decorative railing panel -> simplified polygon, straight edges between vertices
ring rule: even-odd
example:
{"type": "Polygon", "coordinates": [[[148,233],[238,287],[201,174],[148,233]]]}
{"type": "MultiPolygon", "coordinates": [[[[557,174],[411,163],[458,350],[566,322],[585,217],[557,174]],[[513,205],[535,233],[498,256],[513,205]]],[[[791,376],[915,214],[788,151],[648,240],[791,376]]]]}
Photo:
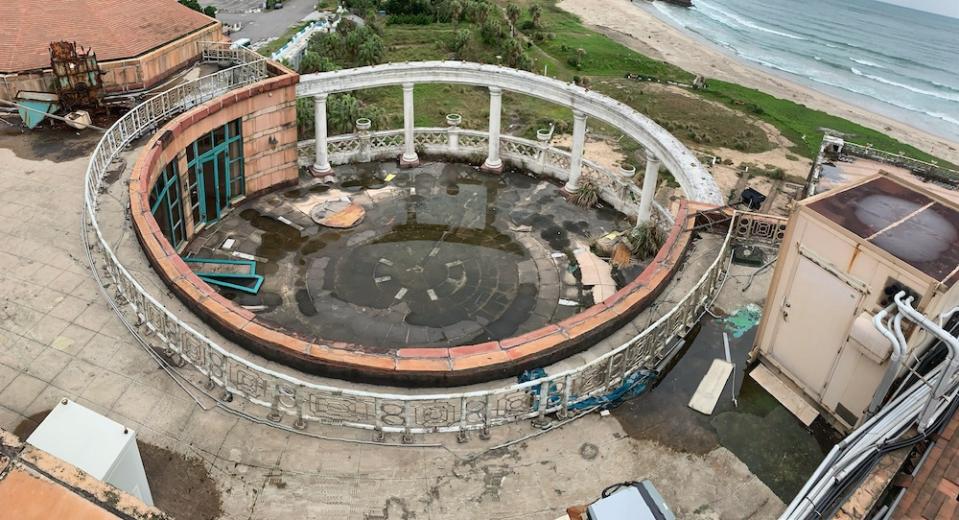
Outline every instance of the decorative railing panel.
{"type": "Polygon", "coordinates": [[[732,224],[732,231],[734,238],[741,240],[756,241],[778,246],[784,238],[788,222],[786,218],[770,215],[747,212],[738,212],[732,224]]]}
{"type": "MultiPolygon", "coordinates": [[[[403,129],[396,129],[362,134],[344,134],[330,137],[328,141],[329,161],[335,165],[393,158],[402,153],[405,140],[403,129]],[[369,155],[364,151],[363,140],[368,140],[369,155]]],[[[501,158],[518,167],[565,182],[568,178],[570,163],[570,153],[535,141],[504,134],[501,138],[501,158]]],[[[488,133],[481,131],[444,128],[415,128],[414,133],[415,144],[428,152],[466,159],[479,153],[485,154],[488,146],[488,133]],[[458,134],[458,143],[454,149],[449,138],[450,131],[458,134]]],[[[584,159],[582,163],[583,175],[596,183],[600,188],[601,198],[622,213],[635,215],[638,211],[642,191],[632,177],[608,170],[601,165],[584,159]]],[[[311,139],[299,142],[300,164],[306,166],[313,163],[315,142],[311,139]]],[[[655,200],[653,205],[659,216],[660,223],[665,229],[673,224],[673,215],[655,200]]]]}

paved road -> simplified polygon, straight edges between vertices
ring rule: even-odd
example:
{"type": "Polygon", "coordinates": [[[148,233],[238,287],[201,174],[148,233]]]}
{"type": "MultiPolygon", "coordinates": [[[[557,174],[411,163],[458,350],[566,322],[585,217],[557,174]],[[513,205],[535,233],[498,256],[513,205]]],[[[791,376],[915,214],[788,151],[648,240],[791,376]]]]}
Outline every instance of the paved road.
{"type": "Polygon", "coordinates": [[[248,38],[254,43],[279,36],[290,27],[296,24],[313,11],[315,6],[315,0],[285,0],[283,9],[258,12],[248,12],[258,8],[261,3],[259,0],[212,0],[207,3],[216,6],[219,10],[217,16],[224,24],[242,23],[241,30],[231,34],[231,39],[248,38]]]}

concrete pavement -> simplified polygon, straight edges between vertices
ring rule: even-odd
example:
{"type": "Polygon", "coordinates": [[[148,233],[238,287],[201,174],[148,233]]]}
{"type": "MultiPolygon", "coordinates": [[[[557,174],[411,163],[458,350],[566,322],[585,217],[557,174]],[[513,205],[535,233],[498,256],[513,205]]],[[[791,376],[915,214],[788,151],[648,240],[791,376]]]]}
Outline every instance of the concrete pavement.
{"type": "MultiPolygon", "coordinates": [[[[82,177],[96,137],[65,132],[45,135],[0,134],[0,320],[0,428],[13,430],[66,396],[138,431],[139,439],[201,461],[222,496],[223,519],[318,518],[371,519],[515,518],[553,520],[568,505],[594,500],[605,486],[618,481],[651,478],[681,518],[774,518],[783,508],[782,502],[730,451],[720,446],[702,454],[680,452],[653,441],[631,438],[615,418],[591,415],[541,435],[526,423],[495,429],[492,440],[457,444],[453,436],[438,435],[427,440],[437,446],[386,446],[369,444],[367,434],[311,425],[307,435],[278,429],[217,408],[210,399],[185,392],[131,337],[105,304],[86,268],[80,237],[79,217],[82,206],[82,177]]],[[[122,233],[111,239],[127,248],[136,248],[136,238],[122,233]]],[[[104,204],[115,218],[122,216],[123,200],[104,204]]]]}

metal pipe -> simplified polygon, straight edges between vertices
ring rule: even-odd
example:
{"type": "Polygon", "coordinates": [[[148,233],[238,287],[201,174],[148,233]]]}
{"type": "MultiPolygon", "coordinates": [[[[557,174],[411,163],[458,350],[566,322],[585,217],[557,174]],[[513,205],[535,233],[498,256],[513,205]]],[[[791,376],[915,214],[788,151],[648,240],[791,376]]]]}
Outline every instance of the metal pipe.
{"type": "Polygon", "coordinates": [[[923,433],[931,421],[931,414],[934,409],[932,403],[942,398],[945,394],[945,386],[951,381],[959,366],[959,341],[941,327],[914,309],[908,301],[902,301],[906,291],[901,291],[893,297],[900,312],[904,313],[918,325],[940,339],[947,347],[949,352],[944,363],[944,369],[920,416],[919,423],[919,431],[923,433]]]}
{"type": "MultiPolygon", "coordinates": [[[[878,411],[901,367],[903,355],[906,349],[904,339],[892,333],[888,326],[883,326],[882,322],[890,311],[894,308],[896,304],[891,304],[884,309],[878,312],[873,319],[873,323],[877,330],[890,342],[892,349],[888,366],[879,385],[874,393],[872,400],[863,418],[868,418],[878,411]]],[[[896,315],[894,320],[901,324],[902,313],[896,315]]]]}
{"type": "Polygon", "coordinates": [[[939,323],[940,327],[945,327],[945,323],[955,314],[959,311],[959,306],[958,306],[946,312],[941,313],[939,319],[939,323]]]}

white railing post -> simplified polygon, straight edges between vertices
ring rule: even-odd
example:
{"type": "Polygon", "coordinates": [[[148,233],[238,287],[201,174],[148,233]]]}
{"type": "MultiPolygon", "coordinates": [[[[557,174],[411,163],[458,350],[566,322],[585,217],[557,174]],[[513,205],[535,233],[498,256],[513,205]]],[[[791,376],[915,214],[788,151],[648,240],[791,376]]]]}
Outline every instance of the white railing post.
{"type": "Polygon", "coordinates": [[[539,145],[539,149],[537,155],[537,160],[536,165],[539,170],[534,173],[541,174],[545,173],[546,169],[547,157],[550,146],[550,142],[552,135],[552,127],[549,129],[539,129],[537,132],[537,138],[539,145]]]}
{"type": "Polygon", "coordinates": [[[327,113],[326,106],[327,98],[327,94],[319,94],[314,97],[315,137],[315,160],[312,170],[313,176],[326,176],[332,174],[332,169],[329,161],[328,144],[327,113]]]}
{"type": "Polygon", "coordinates": [[[587,115],[583,111],[573,110],[574,121],[568,181],[563,189],[569,193],[575,193],[579,188],[579,179],[581,175],[582,167],[582,163],[585,141],[587,115]]]}
{"type": "Polygon", "coordinates": [[[447,133],[448,149],[449,153],[455,155],[459,150],[459,128],[458,128],[462,121],[462,116],[458,114],[448,114],[446,117],[446,121],[448,125],[447,133]]]}
{"type": "Polygon", "coordinates": [[[360,162],[368,162],[372,160],[371,143],[371,137],[370,130],[372,123],[370,119],[366,118],[360,118],[354,123],[357,131],[357,136],[360,144],[358,157],[360,162]]]}
{"type": "Polygon", "coordinates": [[[503,165],[500,155],[501,110],[502,106],[502,89],[498,87],[489,87],[490,99],[488,156],[482,167],[482,170],[493,173],[502,173],[503,165]]]}
{"type": "Polygon", "coordinates": [[[658,179],[658,173],[660,166],[660,161],[653,151],[646,149],[646,165],[644,177],[643,186],[637,218],[637,225],[650,221],[652,204],[655,197],[656,188],[658,179]]]}
{"type": "Polygon", "coordinates": [[[402,85],[403,93],[404,117],[404,152],[400,159],[400,167],[414,167],[419,165],[419,159],[415,149],[414,122],[415,117],[414,104],[414,83],[405,83],[402,85]]]}

